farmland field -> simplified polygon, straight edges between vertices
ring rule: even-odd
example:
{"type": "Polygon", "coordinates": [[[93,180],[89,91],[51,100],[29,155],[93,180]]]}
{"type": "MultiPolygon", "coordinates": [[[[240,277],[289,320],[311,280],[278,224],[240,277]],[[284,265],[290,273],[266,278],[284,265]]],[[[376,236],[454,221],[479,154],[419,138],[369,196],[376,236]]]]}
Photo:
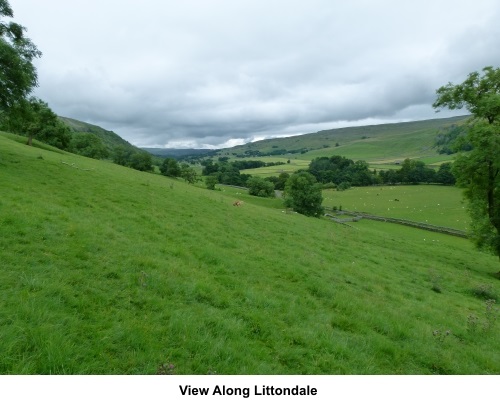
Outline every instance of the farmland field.
{"type": "Polygon", "coordinates": [[[353,188],[345,191],[327,190],[323,191],[324,200],[323,205],[330,208],[335,206],[346,210],[364,212],[376,215],[414,221],[466,231],[468,228],[469,218],[465,208],[465,204],[462,200],[462,192],[459,188],[447,186],[427,185],[400,185],[396,186],[378,186],[353,188]]]}

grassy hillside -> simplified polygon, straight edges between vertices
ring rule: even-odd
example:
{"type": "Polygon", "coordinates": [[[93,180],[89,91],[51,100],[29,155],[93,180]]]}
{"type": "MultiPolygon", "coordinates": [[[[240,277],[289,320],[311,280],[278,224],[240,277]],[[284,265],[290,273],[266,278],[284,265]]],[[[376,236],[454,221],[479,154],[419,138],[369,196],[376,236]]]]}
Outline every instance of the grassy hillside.
{"type": "Polygon", "coordinates": [[[324,219],[313,219],[257,204],[245,197],[243,207],[233,207],[234,196],[222,192],[210,191],[162,177],[83,157],[22,145],[0,134],[0,285],[2,301],[0,308],[0,373],[7,374],[152,374],[157,373],[196,374],[480,374],[500,372],[500,330],[495,318],[498,308],[486,299],[498,298],[498,259],[475,251],[468,240],[433,233],[391,224],[363,221],[350,228],[324,219]]]}
{"type": "MultiPolygon", "coordinates": [[[[265,154],[283,150],[296,152],[267,157],[255,157],[251,158],[268,161],[290,160],[301,166],[317,157],[339,155],[355,160],[364,160],[370,163],[371,167],[379,169],[398,168],[396,164],[408,158],[421,160],[428,164],[437,166],[451,159],[446,155],[439,155],[435,146],[436,136],[439,130],[464,121],[468,117],[460,116],[451,118],[378,125],[342,128],[320,131],[315,133],[285,138],[265,140],[223,150],[218,154],[225,156],[235,157],[258,151],[265,154]]],[[[267,168],[266,174],[260,169],[248,170],[244,173],[259,175],[276,175],[278,170],[293,171],[293,167],[285,166],[267,168]]]]}
{"type": "Polygon", "coordinates": [[[213,152],[214,153],[211,149],[188,149],[166,148],[141,148],[144,150],[152,154],[153,155],[165,158],[168,157],[178,159],[193,157],[197,157],[200,155],[207,155],[207,156],[213,152]]]}
{"type": "Polygon", "coordinates": [[[75,132],[86,133],[91,133],[98,136],[103,142],[106,147],[111,154],[115,147],[119,146],[123,147],[128,150],[135,152],[140,152],[141,150],[128,142],[112,131],[106,130],[98,126],[87,123],[70,118],[63,117],[59,117],[60,120],[68,126],[69,126],[71,130],[75,132]]]}

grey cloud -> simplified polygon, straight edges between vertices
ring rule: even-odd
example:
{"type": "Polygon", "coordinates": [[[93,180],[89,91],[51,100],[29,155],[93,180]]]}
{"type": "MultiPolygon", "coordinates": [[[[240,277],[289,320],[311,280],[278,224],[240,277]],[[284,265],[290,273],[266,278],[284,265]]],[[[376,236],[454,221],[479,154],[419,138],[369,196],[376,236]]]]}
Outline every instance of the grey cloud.
{"type": "Polygon", "coordinates": [[[349,2],[325,0],[295,1],[229,0],[144,1],[139,4],[133,0],[82,1],[45,0],[28,5],[20,0],[10,0],[17,19],[28,28],[28,34],[45,54],[38,64],[40,87],[37,92],[58,114],[84,120],[114,131],[133,143],[142,146],[219,146],[268,137],[290,135],[347,125],[430,118],[436,117],[431,107],[436,89],[447,82],[463,80],[468,73],[488,65],[500,66],[498,21],[500,6],[495,0],[462,1],[440,0],[415,2],[354,0],[349,2]]]}

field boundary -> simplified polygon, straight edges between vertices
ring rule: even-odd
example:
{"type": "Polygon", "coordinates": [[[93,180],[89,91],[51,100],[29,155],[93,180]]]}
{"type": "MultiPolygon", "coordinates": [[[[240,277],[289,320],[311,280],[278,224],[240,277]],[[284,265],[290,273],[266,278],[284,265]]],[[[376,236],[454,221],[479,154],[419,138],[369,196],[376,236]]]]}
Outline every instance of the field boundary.
{"type": "MultiPolygon", "coordinates": [[[[467,232],[451,228],[439,226],[397,218],[379,216],[363,212],[342,210],[343,211],[334,211],[333,209],[324,207],[329,211],[335,212],[339,215],[345,215],[353,217],[351,221],[357,222],[361,219],[368,219],[382,222],[386,222],[398,224],[412,227],[435,232],[456,236],[464,238],[468,238],[467,232]]],[[[338,219],[340,220],[338,222],[347,220],[338,219]]],[[[330,217],[333,215],[326,214],[330,217]]]]}
{"type": "MultiPolygon", "coordinates": [[[[337,214],[333,215],[328,213],[324,215],[336,222],[346,225],[346,222],[356,222],[362,219],[367,219],[376,221],[393,223],[401,225],[408,226],[424,230],[465,238],[469,238],[467,232],[457,229],[440,226],[408,220],[397,218],[379,216],[364,212],[343,210],[338,211],[328,207],[323,207],[325,210],[337,214]],[[338,218],[337,215],[345,215],[353,218],[338,218]]],[[[245,187],[224,184],[220,184],[220,186],[225,186],[245,190],[249,189],[245,187]]],[[[281,198],[281,195],[276,195],[276,197],[281,198]]]]}

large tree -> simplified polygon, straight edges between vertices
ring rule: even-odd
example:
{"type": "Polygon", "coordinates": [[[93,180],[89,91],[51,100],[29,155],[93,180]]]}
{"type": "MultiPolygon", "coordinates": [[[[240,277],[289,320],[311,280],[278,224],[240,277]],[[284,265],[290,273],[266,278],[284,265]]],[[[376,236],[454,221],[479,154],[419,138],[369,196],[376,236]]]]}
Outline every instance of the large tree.
{"type": "Polygon", "coordinates": [[[301,214],[308,216],[320,217],[325,212],[321,204],[323,200],[321,188],[313,175],[307,172],[298,172],[290,176],[285,185],[285,205],[290,208],[301,214]]]}
{"type": "Polygon", "coordinates": [[[0,111],[4,111],[9,109],[14,105],[26,99],[33,89],[37,84],[37,74],[36,69],[33,64],[33,59],[41,56],[41,52],[37,48],[25,34],[26,29],[22,26],[12,21],[6,22],[4,17],[13,18],[13,11],[7,0],[0,0],[0,111]]]}
{"type": "Polygon", "coordinates": [[[471,230],[472,236],[477,246],[489,250],[500,258],[500,68],[487,67],[480,73],[476,72],[470,73],[468,77],[463,83],[455,85],[450,83],[437,90],[437,98],[432,107],[437,108],[446,107],[453,110],[465,108],[473,114],[467,125],[468,130],[464,142],[469,142],[473,148],[471,152],[459,155],[453,166],[453,172],[457,180],[457,184],[465,188],[465,196],[468,202],[468,210],[472,218],[471,230]]]}

